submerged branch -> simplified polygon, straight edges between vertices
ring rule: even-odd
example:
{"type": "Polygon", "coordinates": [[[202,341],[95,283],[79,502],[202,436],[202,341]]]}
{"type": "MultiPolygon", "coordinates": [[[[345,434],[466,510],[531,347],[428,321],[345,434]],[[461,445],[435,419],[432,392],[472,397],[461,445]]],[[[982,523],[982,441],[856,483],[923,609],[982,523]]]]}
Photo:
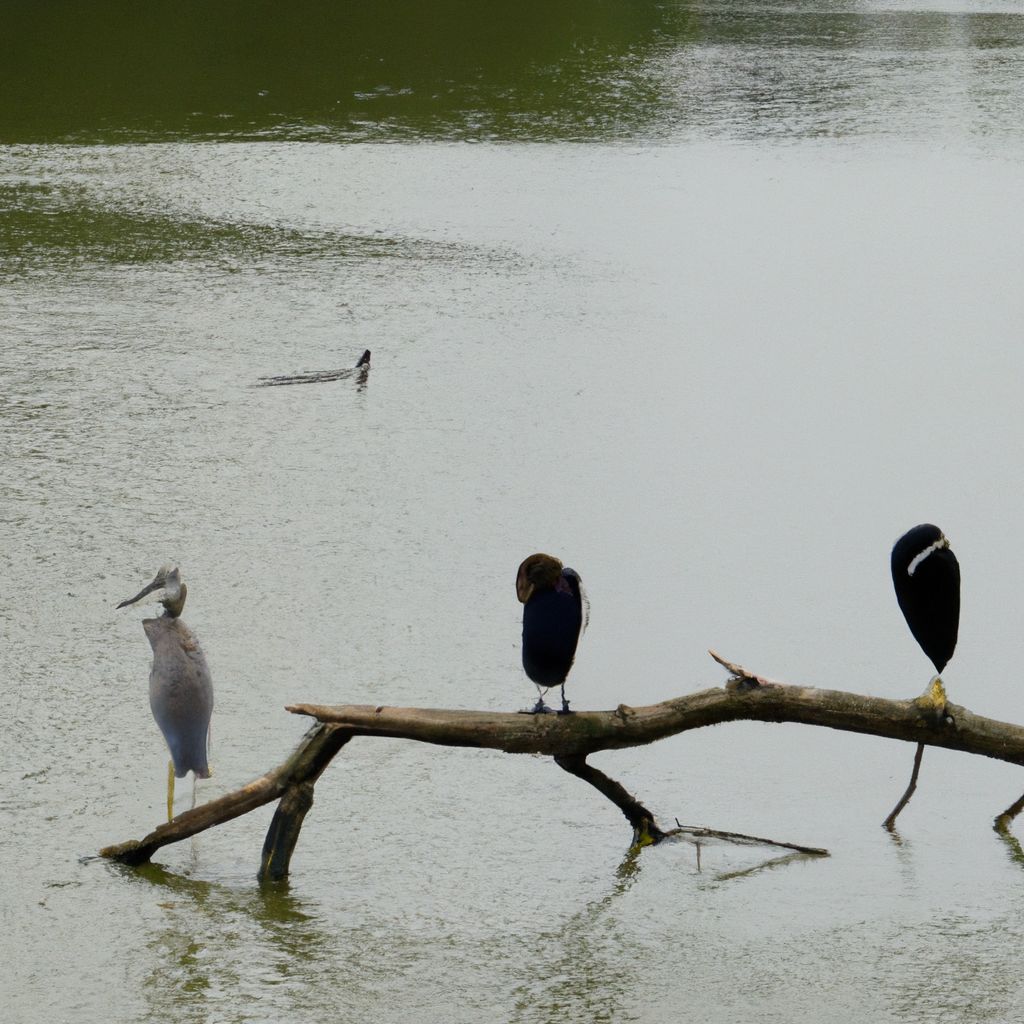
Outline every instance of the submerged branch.
{"type": "MultiPolygon", "coordinates": [[[[157,850],[163,846],[189,838],[207,829],[243,815],[278,798],[307,781],[314,782],[337,752],[351,737],[351,733],[330,725],[319,725],[312,728],[286,762],[240,789],[177,816],[170,821],[160,825],[141,840],[131,840],[99,850],[100,855],[132,866],[147,862],[157,850]]],[[[289,856],[293,841],[290,847],[285,847],[289,856]]]]}
{"type": "Polygon", "coordinates": [[[652,813],[627,792],[620,784],[586,762],[586,757],[581,755],[555,756],[554,760],[562,769],[580,778],[593,786],[608,799],[616,804],[633,827],[634,835],[633,846],[650,845],[663,839],[665,834],[658,826],[652,813]]]}
{"type": "Polygon", "coordinates": [[[683,825],[676,819],[677,828],[665,833],[666,837],[673,837],[699,844],[709,845],[709,840],[718,840],[732,845],[749,846],[772,846],[790,850],[796,853],[812,856],[829,856],[829,851],[823,848],[811,847],[733,832],[716,830],[704,827],[683,825]]]}
{"type": "Polygon", "coordinates": [[[995,818],[994,827],[997,831],[1006,833],[1010,825],[1024,807],[1024,794],[995,818]]]}
{"type": "Polygon", "coordinates": [[[919,742],[916,749],[911,776],[907,788],[893,809],[883,823],[883,827],[891,832],[895,830],[895,822],[898,816],[909,801],[916,790],[917,783],[924,750],[924,744],[919,742]]]}

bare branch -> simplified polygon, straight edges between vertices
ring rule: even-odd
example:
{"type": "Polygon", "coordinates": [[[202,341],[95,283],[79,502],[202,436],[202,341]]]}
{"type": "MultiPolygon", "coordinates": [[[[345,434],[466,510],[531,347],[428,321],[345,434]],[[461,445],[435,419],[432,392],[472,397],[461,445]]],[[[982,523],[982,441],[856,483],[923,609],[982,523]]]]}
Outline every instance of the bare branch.
{"type": "Polygon", "coordinates": [[[315,782],[330,761],[352,736],[344,730],[330,725],[320,725],[311,729],[286,762],[240,789],[177,816],[171,821],[160,825],[141,840],[132,840],[99,850],[100,856],[135,865],[147,862],[157,850],[163,846],[186,839],[216,825],[232,820],[280,797],[293,788],[305,782],[315,782]]]}
{"type": "Polygon", "coordinates": [[[916,789],[917,782],[925,744],[919,742],[916,749],[911,776],[906,790],[891,812],[883,822],[883,826],[890,831],[894,831],[896,819],[911,798],[916,789]]]}
{"type": "Polygon", "coordinates": [[[994,827],[998,832],[1006,832],[1009,826],[1024,807],[1024,795],[1023,795],[995,818],[994,827]]]}
{"type": "Polygon", "coordinates": [[[642,846],[657,842],[664,838],[664,832],[657,826],[653,814],[633,797],[617,782],[586,762],[586,757],[581,755],[572,756],[555,756],[554,760],[561,768],[591,784],[607,798],[617,805],[633,827],[634,833],[633,846],[642,846]]]}
{"type": "MultiPolygon", "coordinates": [[[[765,679],[711,652],[712,657],[733,675],[725,687],[715,687],[640,708],[621,704],[615,710],[553,715],[355,705],[296,704],[286,710],[319,720],[286,763],[241,789],[181,815],[140,839],[105,848],[100,854],[132,865],[147,861],[156,850],[282,797],[264,846],[259,878],[267,881],[285,877],[304,817],[312,805],[314,784],[334,756],[354,736],[396,737],[434,744],[482,748],[552,756],[564,770],[584,780],[617,805],[634,829],[634,845],[654,844],[674,833],[661,830],[651,812],[615,781],[586,762],[594,752],[638,746],[693,729],[740,720],[815,725],[919,744],[912,784],[889,820],[893,820],[913,790],[923,746],[932,745],[1024,765],[1024,727],[983,717],[948,702],[937,679],[921,698],[892,700],[839,691],[796,686],[765,679]]],[[[681,828],[691,842],[706,842],[708,838],[781,846],[803,854],[820,855],[828,851],[737,834],[681,828]]],[[[1002,833],[1024,805],[1024,796],[995,821],[1002,833]]]]}
{"type": "Polygon", "coordinates": [[[707,845],[707,841],[717,839],[732,845],[751,846],[769,846],[778,847],[813,856],[829,856],[829,851],[823,848],[811,847],[744,834],[695,826],[684,826],[676,819],[677,828],[664,834],[668,837],[677,837],[693,842],[697,845],[707,845]]]}
{"type": "Polygon", "coordinates": [[[483,747],[514,753],[531,753],[565,757],[585,756],[601,750],[621,749],[645,744],[693,729],[741,720],[814,725],[951,749],[1024,765],[1024,727],[979,716],[958,705],[946,705],[942,714],[919,698],[899,701],[847,692],[764,682],[748,673],[740,678],[751,681],[750,687],[712,688],[643,707],[620,705],[613,711],[576,712],[570,715],[529,715],[512,713],[351,705],[297,704],[286,709],[346,728],[356,735],[391,736],[445,745],[483,747]]]}

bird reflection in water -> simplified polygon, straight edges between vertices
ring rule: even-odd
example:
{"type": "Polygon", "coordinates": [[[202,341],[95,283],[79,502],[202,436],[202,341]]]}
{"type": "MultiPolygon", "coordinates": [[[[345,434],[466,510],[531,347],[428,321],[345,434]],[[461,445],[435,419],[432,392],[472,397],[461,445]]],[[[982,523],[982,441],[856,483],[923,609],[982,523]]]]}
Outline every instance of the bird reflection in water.
{"type": "Polygon", "coordinates": [[[307,371],[299,374],[264,377],[259,378],[256,386],[262,387],[301,384],[323,383],[349,379],[354,380],[357,390],[363,391],[367,384],[371,358],[371,351],[366,349],[354,367],[323,371],[307,371]]]}
{"type": "Polygon", "coordinates": [[[565,680],[573,663],[579,639],[587,624],[589,608],[579,575],[556,558],[537,552],[525,559],[519,567],[516,582],[517,597],[523,605],[522,660],[525,672],[538,688],[538,701],[527,713],[550,713],[551,709],[543,702],[544,690],[560,685],[562,702],[561,714],[571,713],[564,689],[565,680]]]}
{"type": "Polygon", "coordinates": [[[176,566],[168,564],[161,568],[152,582],[132,598],[121,602],[117,607],[122,608],[136,603],[153,592],[165,610],[159,618],[144,619],[142,625],[153,650],[153,660],[149,682],[150,708],[172,755],[168,770],[167,806],[168,820],[173,818],[174,782],[192,770],[194,778],[209,778],[208,744],[213,702],[212,682],[204,655],[194,635],[180,617],[186,600],[187,588],[176,566]]]}

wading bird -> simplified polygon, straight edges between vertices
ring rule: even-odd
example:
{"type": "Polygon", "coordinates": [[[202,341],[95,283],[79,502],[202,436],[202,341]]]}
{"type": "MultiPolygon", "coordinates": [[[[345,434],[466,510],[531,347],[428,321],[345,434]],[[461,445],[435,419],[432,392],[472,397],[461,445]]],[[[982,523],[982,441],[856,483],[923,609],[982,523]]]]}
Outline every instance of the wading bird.
{"type": "Polygon", "coordinates": [[[516,590],[519,601],[523,604],[522,661],[525,672],[538,688],[538,701],[529,713],[546,713],[551,711],[543,701],[544,689],[561,686],[562,714],[570,713],[564,690],[564,683],[574,660],[579,638],[586,626],[588,607],[579,576],[573,569],[564,567],[561,561],[547,554],[537,553],[525,559],[519,567],[516,580],[516,590]]]}
{"type": "Polygon", "coordinates": [[[192,771],[197,778],[209,778],[208,741],[213,702],[212,682],[205,658],[193,633],[180,618],[187,594],[187,588],[176,565],[165,565],[157,574],[153,581],[134,597],[119,604],[118,608],[129,606],[156,591],[163,592],[158,599],[165,609],[160,618],[144,619],[142,625],[153,650],[153,661],[149,682],[149,694],[152,713],[167,743],[172,759],[168,767],[167,820],[173,817],[174,781],[192,771]]]}
{"type": "MultiPolygon", "coordinates": [[[[939,675],[952,657],[957,643],[960,605],[960,571],[958,561],[941,530],[932,524],[921,524],[911,529],[896,541],[891,554],[891,571],[897,600],[913,636],[936,669],[936,676],[917,703],[942,715],[946,702],[945,690],[939,675]]],[[[917,747],[912,774],[906,791],[883,824],[891,830],[897,817],[915,790],[924,747],[920,742],[917,747]]]]}

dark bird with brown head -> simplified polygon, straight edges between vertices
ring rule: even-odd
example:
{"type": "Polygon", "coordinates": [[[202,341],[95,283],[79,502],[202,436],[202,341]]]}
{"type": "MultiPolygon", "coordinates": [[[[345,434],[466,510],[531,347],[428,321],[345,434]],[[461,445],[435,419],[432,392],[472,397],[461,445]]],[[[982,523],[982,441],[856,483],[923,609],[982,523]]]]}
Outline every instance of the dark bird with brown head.
{"type": "Polygon", "coordinates": [[[149,682],[149,694],[152,713],[167,743],[172,759],[168,766],[167,820],[173,818],[174,779],[183,777],[191,770],[197,778],[209,778],[208,743],[213,704],[212,682],[204,655],[194,635],[180,617],[185,603],[187,588],[176,565],[165,565],[148,585],[134,597],[120,603],[118,609],[134,604],[151,593],[160,592],[158,599],[165,609],[161,617],[143,620],[143,627],[153,651],[153,661],[149,682]]]}
{"type": "Polygon", "coordinates": [[[586,626],[588,606],[579,575],[556,558],[537,552],[525,559],[519,567],[516,580],[516,590],[519,601],[523,604],[522,659],[525,672],[538,688],[538,701],[529,713],[546,713],[550,711],[543,699],[545,689],[561,686],[562,705],[561,714],[570,713],[569,704],[565,696],[564,683],[574,660],[579,638],[586,626]]]}

